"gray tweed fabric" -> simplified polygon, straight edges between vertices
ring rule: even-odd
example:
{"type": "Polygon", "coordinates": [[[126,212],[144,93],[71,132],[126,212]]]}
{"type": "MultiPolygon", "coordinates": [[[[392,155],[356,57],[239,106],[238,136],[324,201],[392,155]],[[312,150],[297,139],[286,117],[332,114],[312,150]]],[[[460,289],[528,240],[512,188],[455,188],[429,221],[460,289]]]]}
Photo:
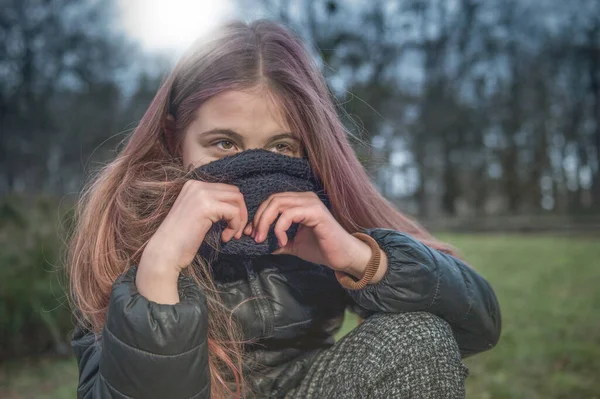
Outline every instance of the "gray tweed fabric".
{"type": "MultiPolygon", "coordinates": [[[[200,166],[191,171],[191,178],[209,182],[218,182],[235,185],[239,188],[244,197],[248,212],[248,221],[252,220],[260,204],[268,198],[271,194],[279,192],[300,192],[311,191],[315,192],[326,206],[331,209],[329,200],[326,194],[322,183],[315,175],[306,157],[298,158],[263,149],[250,149],[208,163],[200,166]]],[[[246,256],[257,256],[271,253],[279,247],[274,231],[278,217],[271,225],[266,239],[262,243],[257,243],[250,236],[242,235],[241,239],[233,239],[226,243],[220,242],[220,235],[227,224],[224,220],[214,223],[207,234],[207,238],[199,249],[200,254],[211,259],[216,253],[214,240],[219,240],[219,253],[234,254],[242,254],[246,256]]],[[[292,240],[299,226],[299,223],[293,223],[287,231],[288,239],[292,240]]]]}
{"type": "Polygon", "coordinates": [[[316,398],[325,399],[404,398],[408,399],[465,398],[465,380],[469,374],[469,370],[462,361],[458,347],[448,323],[439,317],[427,312],[410,312],[408,313],[379,313],[370,317],[332,346],[318,355],[300,384],[286,394],[285,399],[305,399],[316,398]]]}

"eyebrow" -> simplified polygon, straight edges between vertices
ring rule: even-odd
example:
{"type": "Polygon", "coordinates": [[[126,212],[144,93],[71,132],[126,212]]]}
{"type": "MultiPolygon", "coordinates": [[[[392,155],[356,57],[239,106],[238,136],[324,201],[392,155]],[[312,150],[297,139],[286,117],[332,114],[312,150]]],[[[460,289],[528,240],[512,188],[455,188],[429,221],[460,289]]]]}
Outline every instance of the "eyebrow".
{"type": "MultiPolygon", "coordinates": [[[[243,141],[244,140],[243,136],[236,132],[230,129],[216,128],[200,133],[200,136],[203,136],[220,134],[231,137],[239,141],[243,141]]],[[[273,141],[279,139],[285,138],[289,138],[298,141],[300,140],[290,132],[285,132],[280,134],[275,135],[269,138],[269,141],[273,141]]]]}

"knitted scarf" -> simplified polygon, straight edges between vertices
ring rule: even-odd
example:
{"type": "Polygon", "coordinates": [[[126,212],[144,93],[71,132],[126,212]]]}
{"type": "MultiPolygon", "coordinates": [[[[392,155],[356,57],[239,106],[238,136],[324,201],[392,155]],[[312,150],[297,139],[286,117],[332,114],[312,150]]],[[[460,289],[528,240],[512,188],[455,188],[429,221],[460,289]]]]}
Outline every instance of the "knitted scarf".
{"type": "MultiPolygon", "coordinates": [[[[329,210],[332,207],[321,182],[313,172],[307,159],[294,157],[263,149],[249,149],[236,154],[219,159],[200,166],[192,170],[192,178],[207,182],[217,182],[235,185],[239,188],[244,197],[248,213],[248,221],[251,222],[260,204],[268,198],[271,194],[279,192],[299,192],[314,191],[329,210]]],[[[217,254],[215,241],[219,240],[219,249],[218,253],[251,256],[256,256],[268,254],[279,248],[277,237],[274,233],[274,228],[279,215],[270,226],[266,239],[260,243],[256,243],[253,238],[245,234],[239,239],[233,238],[225,243],[220,238],[221,233],[227,225],[227,221],[221,220],[211,226],[199,250],[200,255],[209,258],[214,258],[217,254]]],[[[299,227],[299,223],[293,223],[287,230],[288,242],[293,239],[299,227]]]]}

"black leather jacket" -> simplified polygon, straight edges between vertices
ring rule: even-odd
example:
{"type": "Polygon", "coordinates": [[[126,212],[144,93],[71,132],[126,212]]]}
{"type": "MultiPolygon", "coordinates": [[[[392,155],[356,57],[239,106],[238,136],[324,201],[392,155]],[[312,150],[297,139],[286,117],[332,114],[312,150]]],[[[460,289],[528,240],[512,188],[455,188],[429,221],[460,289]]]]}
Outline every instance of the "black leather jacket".
{"type": "MultiPolygon", "coordinates": [[[[260,296],[259,300],[250,300],[239,306],[235,312],[241,323],[246,337],[258,337],[260,342],[248,349],[256,361],[272,367],[269,371],[251,379],[266,397],[281,397],[304,376],[314,356],[321,350],[334,344],[333,335],[341,326],[346,308],[366,318],[377,312],[429,311],[450,322],[463,357],[492,348],[498,342],[501,329],[500,309],[493,289],[483,277],[460,260],[424,245],[408,235],[392,229],[372,228],[363,231],[375,239],[388,255],[388,271],[381,281],[358,291],[348,290],[340,286],[330,268],[305,261],[292,255],[266,255],[255,258],[242,258],[224,254],[214,265],[215,277],[226,305],[232,310],[249,296],[260,296]]],[[[190,277],[180,275],[178,283],[180,302],[173,304],[160,304],[148,300],[138,293],[134,282],[137,266],[133,265],[116,280],[113,286],[106,320],[101,339],[94,343],[94,334],[77,326],[73,335],[72,345],[78,361],[79,373],[78,398],[140,398],[201,399],[210,397],[207,336],[207,312],[206,297],[190,277]]]]}

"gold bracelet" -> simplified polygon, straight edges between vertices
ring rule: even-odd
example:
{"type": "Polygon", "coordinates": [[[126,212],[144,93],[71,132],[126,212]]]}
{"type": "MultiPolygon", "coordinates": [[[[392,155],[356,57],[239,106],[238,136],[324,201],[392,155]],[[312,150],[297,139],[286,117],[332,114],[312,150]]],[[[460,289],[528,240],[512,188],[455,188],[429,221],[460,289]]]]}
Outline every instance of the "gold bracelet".
{"type": "Polygon", "coordinates": [[[358,232],[350,234],[353,236],[368,244],[371,248],[372,254],[371,258],[366,268],[364,276],[359,280],[348,274],[336,270],[335,275],[339,283],[345,288],[353,290],[358,290],[364,288],[371,280],[376,273],[379,267],[381,257],[380,248],[376,240],[366,233],[358,232]]]}

